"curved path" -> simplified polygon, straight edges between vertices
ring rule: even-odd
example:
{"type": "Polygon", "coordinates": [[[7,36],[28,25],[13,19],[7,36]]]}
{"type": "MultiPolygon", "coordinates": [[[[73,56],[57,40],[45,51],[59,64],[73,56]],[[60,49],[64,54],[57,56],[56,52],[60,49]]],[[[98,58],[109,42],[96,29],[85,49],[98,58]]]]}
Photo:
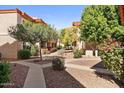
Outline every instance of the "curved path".
{"type": "MultiPolygon", "coordinates": [[[[49,63],[41,65],[27,62],[25,61],[29,61],[33,59],[28,59],[30,60],[15,61],[11,63],[14,63],[21,64],[29,67],[29,71],[27,75],[27,77],[24,84],[24,88],[46,88],[46,85],[44,76],[42,68],[44,68],[48,67],[52,65],[52,63],[49,63]]],[[[107,74],[111,75],[112,74],[105,69],[99,68],[91,69],[90,67],[82,65],[79,65],[73,64],[69,62],[67,62],[68,60],[64,60],[67,61],[65,62],[65,66],[68,68],[72,68],[81,70],[85,71],[94,72],[98,72],[103,74],[107,74]]]]}
{"type": "Polygon", "coordinates": [[[44,77],[42,67],[39,65],[35,64],[22,61],[14,61],[16,62],[11,62],[14,63],[21,64],[29,67],[29,71],[28,72],[27,77],[24,84],[24,88],[46,88],[45,80],[44,77]]]}

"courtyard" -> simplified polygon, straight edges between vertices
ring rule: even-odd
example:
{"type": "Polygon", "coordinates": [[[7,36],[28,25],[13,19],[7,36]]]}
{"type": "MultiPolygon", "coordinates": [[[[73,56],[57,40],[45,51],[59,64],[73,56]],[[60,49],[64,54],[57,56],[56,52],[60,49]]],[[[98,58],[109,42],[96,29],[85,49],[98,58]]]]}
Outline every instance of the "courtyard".
{"type": "MultiPolygon", "coordinates": [[[[100,63],[100,60],[101,61],[99,57],[93,57],[89,59],[88,57],[78,58],[80,59],[75,59],[71,58],[71,59],[66,56],[65,61],[65,65],[66,69],[62,71],[56,71],[52,69],[52,61],[51,61],[54,56],[60,52],[60,50],[50,55],[44,55],[43,60],[44,61],[39,61],[39,58],[24,60],[16,61],[12,61],[11,64],[12,69],[11,78],[12,79],[10,83],[10,85],[4,87],[12,88],[10,87],[21,88],[61,88],[115,88],[124,87],[123,84],[114,78],[112,73],[111,73],[104,68],[103,64],[100,63]],[[99,64],[101,65],[98,65],[99,64]]],[[[66,53],[67,55],[67,52],[66,53]]]]}
{"type": "MultiPolygon", "coordinates": [[[[19,6],[22,10],[16,8],[12,9],[0,10],[0,29],[1,27],[0,34],[0,87],[5,88],[123,88],[124,86],[124,25],[124,5],[95,5],[97,6],[92,5],[88,6],[57,6],[58,8],[54,6],[33,6],[32,11],[28,14],[22,11],[23,9],[24,6],[19,6]],[[52,18],[50,19],[56,23],[57,29],[53,24],[46,21],[50,17],[46,17],[46,13],[51,14],[57,18],[52,18]],[[71,16],[76,13],[78,20],[73,16],[71,16]],[[43,11],[43,15],[39,14],[39,11],[43,11]],[[58,9],[54,12],[51,8],[58,9]],[[70,11],[66,11],[63,9],[70,9],[70,11]],[[72,10],[76,8],[76,12],[72,10]],[[35,17],[34,13],[35,14],[39,17],[35,17]],[[48,11],[44,9],[49,8],[48,11]],[[61,14],[60,10],[63,10],[61,14]],[[38,8],[41,7],[41,10],[38,8]],[[71,21],[68,19],[71,18],[71,21]],[[42,19],[46,19],[45,21],[42,19]],[[65,14],[65,16],[62,15],[65,14]]],[[[16,7],[14,6],[8,6],[11,7],[16,7]]],[[[30,9],[28,5],[27,7],[30,9]]]]}

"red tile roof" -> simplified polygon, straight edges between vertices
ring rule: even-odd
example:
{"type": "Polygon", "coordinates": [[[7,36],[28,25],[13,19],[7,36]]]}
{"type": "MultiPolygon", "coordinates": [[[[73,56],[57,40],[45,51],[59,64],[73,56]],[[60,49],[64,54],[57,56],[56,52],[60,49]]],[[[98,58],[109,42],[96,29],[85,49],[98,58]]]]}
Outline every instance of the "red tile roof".
{"type": "Polygon", "coordinates": [[[75,26],[80,26],[80,22],[73,22],[72,25],[75,26]]]}
{"type": "Polygon", "coordinates": [[[32,22],[39,23],[44,25],[48,25],[41,19],[35,19],[24,12],[20,11],[22,10],[16,9],[11,9],[7,10],[0,10],[0,14],[11,13],[16,13],[20,14],[23,18],[28,20],[32,22]]]}

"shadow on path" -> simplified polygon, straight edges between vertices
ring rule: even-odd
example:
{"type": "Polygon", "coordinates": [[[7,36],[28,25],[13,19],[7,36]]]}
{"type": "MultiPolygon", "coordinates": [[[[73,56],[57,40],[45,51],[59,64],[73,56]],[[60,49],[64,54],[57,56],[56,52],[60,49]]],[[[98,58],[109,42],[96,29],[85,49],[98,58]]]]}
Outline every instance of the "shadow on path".
{"type": "MultiPolygon", "coordinates": [[[[120,88],[124,88],[124,84],[113,76],[114,75],[110,75],[96,72],[95,73],[97,76],[109,81],[112,82],[112,79],[120,88]]],[[[106,68],[103,63],[102,61],[98,63],[91,67],[91,69],[102,68],[102,69],[106,69],[106,68]]]]}
{"type": "Polygon", "coordinates": [[[106,69],[106,68],[103,63],[102,61],[100,62],[99,62],[91,67],[91,69],[99,68],[106,69]]]}

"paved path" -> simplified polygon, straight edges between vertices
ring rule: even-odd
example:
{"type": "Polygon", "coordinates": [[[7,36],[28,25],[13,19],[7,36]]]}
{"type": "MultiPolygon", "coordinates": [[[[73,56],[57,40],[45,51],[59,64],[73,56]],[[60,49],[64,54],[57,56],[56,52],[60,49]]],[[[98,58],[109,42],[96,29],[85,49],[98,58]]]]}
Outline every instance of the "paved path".
{"type": "Polygon", "coordinates": [[[84,70],[69,68],[66,69],[67,73],[69,73],[69,75],[71,75],[74,79],[75,77],[75,81],[76,80],[85,87],[88,88],[119,88],[119,86],[111,77],[111,76],[105,74],[101,74],[88,71],[84,70]]]}
{"type": "MultiPolygon", "coordinates": [[[[113,79],[110,78],[112,77],[106,75],[112,75],[112,73],[111,73],[105,69],[99,68],[91,69],[90,67],[86,66],[79,65],[67,63],[64,65],[68,68],[66,68],[66,72],[70,74],[69,75],[73,77],[74,78],[83,85],[88,88],[119,88],[119,85],[115,83],[113,79]],[[95,73],[95,72],[99,72],[99,73],[95,73]],[[100,72],[102,74],[99,74],[100,72]]],[[[42,65],[42,68],[44,68],[48,67],[52,65],[51,63],[47,64],[42,65]]]]}
{"type": "Polygon", "coordinates": [[[69,64],[65,64],[66,67],[73,68],[77,69],[82,70],[93,72],[98,72],[99,73],[112,75],[112,73],[111,73],[105,69],[99,68],[91,69],[90,67],[86,66],[81,66],[83,65],[79,66],[81,65],[69,64]]]}
{"type": "Polygon", "coordinates": [[[63,49],[59,49],[61,50],[58,50],[55,52],[48,54],[42,56],[58,56],[64,53],[66,51],[63,49]]]}
{"type": "MultiPolygon", "coordinates": [[[[86,71],[95,72],[96,72],[104,74],[113,75],[113,74],[105,69],[100,68],[96,68],[92,69],[90,67],[86,66],[73,64],[67,63],[65,63],[65,67],[69,68],[73,68],[86,71]]],[[[49,67],[53,64],[50,63],[42,65],[42,69],[43,68],[49,67]]]]}
{"type": "MultiPolygon", "coordinates": [[[[24,65],[30,67],[29,70],[28,75],[27,73],[27,77],[24,84],[24,88],[46,88],[45,80],[42,68],[48,67],[52,65],[52,63],[50,63],[42,65],[35,64],[27,62],[25,61],[30,61],[34,59],[28,59],[30,60],[15,61],[12,63],[16,63],[24,65]]],[[[65,59],[65,66],[68,68],[66,69],[70,68],[74,68],[81,71],[97,72],[104,74],[108,74],[110,75],[112,74],[105,69],[99,68],[97,68],[91,69],[89,65],[88,66],[82,65],[78,65],[70,63],[73,61],[76,61],[72,59],[68,60],[70,59],[65,59]],[[69,61],[71,62],[68,62],[69,61]]],[[[79,62],[79,59],[78,60],[79,62]]]]}
{"type": "Polygon", "coordinates": [[[27,77],[24,84],[24,88],[46,88],[45,79],[44,78],[43,71],[40,65],[35,64],[22,61],[17,61],[19,62],[11,62],[14,63],[20,64],[30,67],[29,69],[29,73],[28,71],[27,77]]]}

